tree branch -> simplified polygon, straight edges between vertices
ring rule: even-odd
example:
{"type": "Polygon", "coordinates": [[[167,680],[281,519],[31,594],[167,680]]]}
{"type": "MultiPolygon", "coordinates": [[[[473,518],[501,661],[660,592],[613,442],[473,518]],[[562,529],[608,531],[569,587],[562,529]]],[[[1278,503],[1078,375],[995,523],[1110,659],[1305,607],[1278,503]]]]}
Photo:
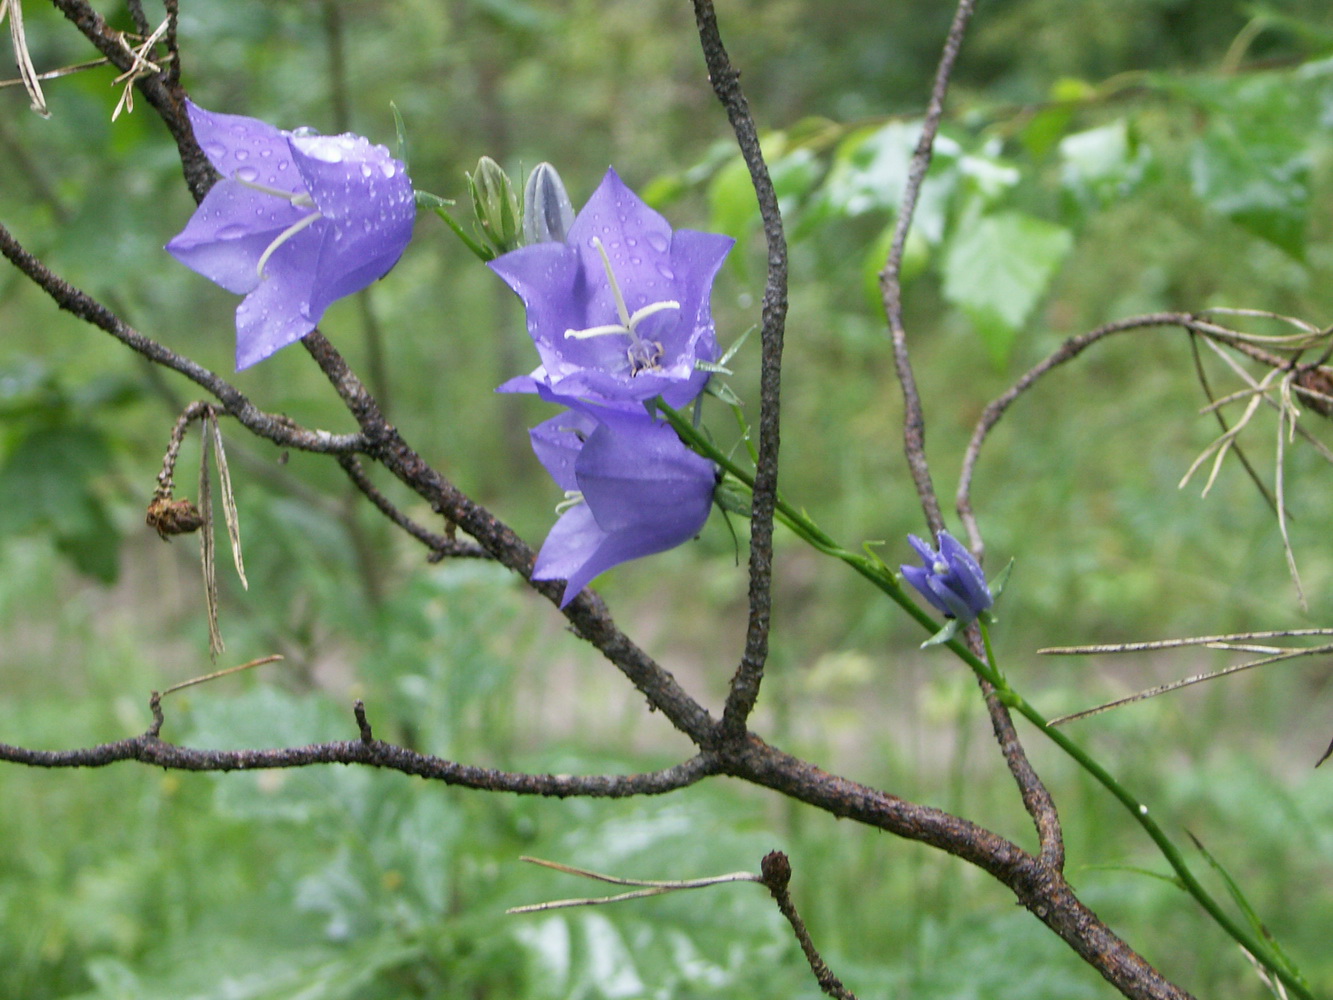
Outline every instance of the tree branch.
{"type": "Polygon", "coordinates": [[[0,222],[0,252],[54,300],[58,307],[103,330],[146,359],[183,375],[216,397],[227,412],[253,433],[283,447],[318,453],[346,453],[363,449],[366,443],[360,434],[336,435],[326,431],[305,429],[284,416],[269,414],[257,408],[239,390],[210,370],[174,352],[131,327],[99,301],[56,275],[26,250],[0,222]]]}
{"type": "Polygon", "coordinates": [[[974,0],[960,0],[945,42],[930,95],[920,135],[909,166],[908,177],[899,209],[886,265],[879,277],[884,307],[889,321],[897,376],[904,396],[904,446],[909,466],[932,538],[944,525],[938,499],[932,483],[925,451],[925,425],[923,411],[907,346],[902,313],[901,265],[908,233],[912,223],[920,191],[932,159],[935,140],[943,114],[945,98],[954,65],[973,11],[974,0]]]}
{"type": "Polygon", "coordinates": [[[816,979],[824,993],[839,1000],[857,1000],[855,994],[848,990],[828,966],[815,947],[804,922],[796,908],[790,894],[789,885],[792,872],[789,858],[781,851],[772,851],[762,859],[761,868],[763,883],[773,897],[781,913],[789,922],[816,979]]]}
{"type": "Polygon", "coordinates": [[[743,91],[722,42],[711,0],[693,0],[703,53],[715,93],[726,110],[755,189],[767,245],[767,277],[762,310],[759,441],[752,504],[749,573],[749,614],[744,654],[733,677],[723,713],[721,736],[734,740],[742,738],[748,717],[756,703],[768,653],[768,639],[771,628],[772,544],[774,510],[778,485],[781,363],[787,306],[787,248],[778,202],[743,91]]]}
{"type": "Polygon", "coordinates": [[[462,764],[371,738],[363,707],[359,702],[355,713],[359,738],[290,748],[221,750],[201,750],[181,746],[159,739],[162,720],[159,696],[155,691],[150,703],[155,722],[143,735],[90,747],[63,751],[33,750],[0,743],[0,760],[41,768],[100,767],[131,760],[166,769],[192,771],[225,771],[288,768],[337,763],[371,766],[478,790],[540,796],[615,798],[661,794],[683,788],[715,772],[715,762],[701,754],[671,768],[641,774],[588,776],[517,773],[462,764]]]}
{"type": "MultiPolygon", "coordinates": [[[[901,263],[920,192],[930,165],[951,75],[974,8],[973,0],[960,0],[940,57],[920,135],[911,162],[886,265],[879,278],[890,329],[896,370],[904,401],[903,447],[932,538],[943,528],[943,518],[926,456],[924,415],[909,354],[902,314],[901,263]]],[[[1064,847],[1055,803],[1027,758],[1008,711],[988,681],[978,679],[996,740],[1037,830],[1043,856],[1054,870],[1063,867],[1064,847]]],[[[985,655],[977,628],[970,628],[965,638],[974,655],[985,655]]]]}

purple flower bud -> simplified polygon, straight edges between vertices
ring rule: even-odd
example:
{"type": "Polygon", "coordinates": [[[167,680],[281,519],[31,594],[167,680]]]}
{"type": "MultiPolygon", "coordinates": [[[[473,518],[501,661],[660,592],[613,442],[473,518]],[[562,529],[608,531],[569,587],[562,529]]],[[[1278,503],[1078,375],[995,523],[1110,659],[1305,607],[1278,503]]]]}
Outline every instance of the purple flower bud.
{"type": "Polygon", "coordinates": [[[411,238],[415,209],[413,190],[402,163],[392,157],[387,150],[353,134],[322,136],[303,130],[287,133],[254,118],[208,112],[187,101],[187,111],[198,141],[213,166],[221,175],[184,229],[165,246],[182,263],[234,293],[247,296],[237,310],[236,369],[245,369],[312,331],[331,302],[365,288],[393,268],[411,238]]]}
{"type": "Polygon", "coordinates": [[[559,174],[551,164],[542,161],[530,172],[524,190],[523,232],[525,244],[548,242],[564,243],[575,218],[573,207],[559,174]]]}
{"type": "Polygon", "coordinates": [[[924,567],[905,565],[899,567],[905,579],[937,609],[949,618],[954,618],[967,625],[992,605],[993,601],[984,573],[967,549],[946,531],[942,530],[937,535],[938,551],[915,535],[908,535],[909,542],[923,560],[924,567]]]}
{"type": "Polygon", "coordinates": [[[565,579],[567,583],[560,605],[565,606],[598,574],[618,564],[675,547],[695,536],[709,517],[716,478],[712,463],[687,448],[668,424],[653,419],[645,413],[613,410],[585,405],[539,424],[530,433],[534,451],[569,499],[567,508],[549,533],[537,557],[532,576],[535,580],[565,579]]]}
{"type": "Polygon", "coordinates": [[[722,235],[674,229],[610,171],[571,225],[564,242],[540,242],[519,248],[488,263],[525,302],[528,328],[543,363],[531,375],[509,380],[499,391],[536,392],[541,385],[567,405],[581,399],[612,406],[635,406],[660,394],[673,408],[687,405],[702,391],[709,374],[696,367],[696,361],[715,362],[718,352],[709,299],[714,278],[734,240],[722,235]]]}

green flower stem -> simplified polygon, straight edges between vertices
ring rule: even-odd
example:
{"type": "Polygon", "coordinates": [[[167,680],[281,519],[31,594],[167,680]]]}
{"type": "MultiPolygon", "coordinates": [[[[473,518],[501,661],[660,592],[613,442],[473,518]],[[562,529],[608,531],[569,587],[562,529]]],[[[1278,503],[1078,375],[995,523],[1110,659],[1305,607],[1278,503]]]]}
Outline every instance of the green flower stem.
{"type": "Polygon", "coordinates": [[[496,257],[496,253],[489,248],[482,245],[468,235],[461,225],[443,207],[435,207],[434,210],[471,252],[483,262],[488,262],[496,257]]]}
{"type": "MultiPolygon", "coordinates": [[[[1119,800],[1153,841],[1177,875],[1182,886],[1227,934],[1276,974],[1296,997],[1315,1000],[1305,977],[1285,957],[1231,918],[1192,873],[1182,854],[1140,801],[1074,740],[1049,725],[1049,720],[1011,687],[1003,673],[996,669],[988,632],[982,624],[986,661],[977,657],[956,637],[943,644],[993,687],[1004,704],[1028,720],[1119,800]]],[[[891,569],[880,560],[846,550],[822,530],[804,512],[791,506],[779,495],[775,501],[775,516],[779,521],[819,551],[839,559],[887,595],[931,634],[939,630],[938,622],[908,595],[891,569]]],[[[683,415],[657,398],[656,407],[690,447],[719,465],[727,473],[753,490],[754,477],[715,446],[683,415]]]]}

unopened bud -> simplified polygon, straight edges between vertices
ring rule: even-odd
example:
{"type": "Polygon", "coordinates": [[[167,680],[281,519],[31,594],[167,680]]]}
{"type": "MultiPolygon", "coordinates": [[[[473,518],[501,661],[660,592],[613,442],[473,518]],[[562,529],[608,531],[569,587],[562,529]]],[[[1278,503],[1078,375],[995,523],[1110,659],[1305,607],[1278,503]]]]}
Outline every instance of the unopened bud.
{"type": "Polygon", "coordinates": [[[481,157],[474,173],[467,177],[477,219],[485,236],[501,254],[521,245],[519,204],[511,182],[504,170],[490,157],[481,157]]]}
{"type": "Polygon", "coordinates": [[[550,163],[541,162],[530,172],[524,189],[524,210],[522,226],[525,245],[544,242],[565,242],[575,216],[573,207],[559,174],[550,163]]]}

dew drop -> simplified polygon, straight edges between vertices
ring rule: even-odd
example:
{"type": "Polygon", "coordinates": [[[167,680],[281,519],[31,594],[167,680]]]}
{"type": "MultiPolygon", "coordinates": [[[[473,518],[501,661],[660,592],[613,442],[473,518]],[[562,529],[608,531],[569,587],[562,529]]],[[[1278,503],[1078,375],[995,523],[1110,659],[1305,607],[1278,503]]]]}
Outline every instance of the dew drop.
{"type": "Polygon", "coordinates": [[[242,161],[247,160],[249,156],[249,152],[244,149],[237,149],[234,153],[235,160],[242,161]]]}
{"type": "Polygon", "coordinates": [[[654,232],[647,235],[647,239],[651,247],[658,252],[666,252],[670,246],[667,237],[660,233],[654,232]]]}
{"type": "Polygon", "coordinates": [[[213,142],[203,144],[203,149],[210,159],[222,159],[226,154],[226,147],[219,143],[213,142]]]}
{"type": "Polygon", "coordinates": [[[395,176],[397,172],[397,166],[395,162],[391,160],[389,160],[380,164],[381,171],[386,178],[391,178],[395,176]]]}
{"type": "Polygon", "coordinates": [[[363,177],[367,178],[371,177],[373,172],[372,168],[369,164],[363,163],[360,166],[360,171],[363,177]]]}
{"type": "Polygon", "coordinates": [[[242,238],[250,234],[250,230],[246,226],[235,224],[230,224],[219,229],[216,234],[217,238],[223,240],[229,240],[242,238]]]}
{"type": "Polygon", "coordinates": [[[658,272],[665,278],[670,281],[674,280],[675,276],[674,272],[671,268],[664,264],[658,263],[657,268],[658,272]]]}
{"type": "Polygon", "coordinates": [[[236,172],[236,177],[241,181],[253,183],[258,177],[258,170],[252,166],[246,166],[239,168],[236,172]]]}

